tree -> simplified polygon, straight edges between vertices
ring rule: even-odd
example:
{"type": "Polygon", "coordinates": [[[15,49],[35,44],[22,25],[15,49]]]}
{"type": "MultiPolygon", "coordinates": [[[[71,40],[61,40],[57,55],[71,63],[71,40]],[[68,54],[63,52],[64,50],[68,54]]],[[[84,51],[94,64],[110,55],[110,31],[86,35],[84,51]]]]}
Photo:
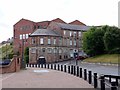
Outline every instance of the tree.
{"type": "Polygon", "coordinates": [[[29,64],[29,47],[27,47],[25,48],[24,59],[27,64],[28,62],[29,64]]]}
{"type": "Polygon", "coordinates": [[[103,38],[104,38],[104,42],[105,48],[108,53],[120,53],[120,29],[117,29],[119,28],[112,26],[114,27],[110,27],[107,31],[106,29],[106,32],[103,38]]]}
{"type": "Polygon", "coordinates": [[[105,50],[103,38],[105,32],[100,28],[94,27],[92,27],[92,28],[85,33],[84,32],[83,39],[83,49],[88,55],[93,56],[98,55],[104,53],[104,48],[105,50]]]}

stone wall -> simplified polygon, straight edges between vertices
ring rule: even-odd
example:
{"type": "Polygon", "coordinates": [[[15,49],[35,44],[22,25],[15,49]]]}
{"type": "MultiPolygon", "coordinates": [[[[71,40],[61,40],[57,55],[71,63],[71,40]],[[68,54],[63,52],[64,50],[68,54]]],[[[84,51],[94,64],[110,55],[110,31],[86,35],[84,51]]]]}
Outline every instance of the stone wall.
{"type": "Polygon", "coordinates": [[[15,54],[14,57],[10,64],[8,65],[0,66],[0,74],[9,73],[11,73],[20,71],[21,61],[20,57],[19,59],[15,54]]]}

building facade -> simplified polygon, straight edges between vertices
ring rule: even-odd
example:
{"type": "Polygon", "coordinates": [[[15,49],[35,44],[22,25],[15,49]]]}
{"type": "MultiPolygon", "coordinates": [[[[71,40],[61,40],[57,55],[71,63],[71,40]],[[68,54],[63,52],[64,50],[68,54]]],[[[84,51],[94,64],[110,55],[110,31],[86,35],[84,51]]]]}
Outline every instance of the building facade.
{"type": "Polygon", "coordinates": [[[16,54],[23,58],[23,54],[26,47],[29,47],[29,63],[37,63],[37,61],[40,56],[45,57],[47,63],[48,62],[55,62],[65,60],[67,60],[75,56],[73,55],[75,51],[81,51],[82,41],[82,33],[87,30],[88,30],[88,26],[87,26],[83,23],[77,20],[73,21],[69,23],[67,23],[59,18],[57,18],[50,21],[46,21],[36,22],[30,20],[24,19],[22,19],[16,23],[13,27],[13,34],[14,34],[13,38],[13,42],[14,54],[16,54]]]}
{"type": "Polygon", "coordinates": [[[62,23],[51,22],[47,28],[48,29],[38,29],[29,36],[32,38],[31,41],[32,44],[30,48],[29,49],[29,63],[37,63],[37,61],[39,58],[40,57],[44,57],[47,63],[54,62],[56,62],[66,60],[73,58],[74,58],[74,53],[77,52],[81,52],[82,50],[82,38],[83,32],[87,31],[89,28],[88,26],[84,25],[77,25],[62,23]]]}
{"type": "Polygon", "coordinates": [[[31,45],[31,38],[28,36],[35,31],[37,29],[43,29],[41,28],[46,29],[51,22],[55,22],[66,23],[64,21],[58,18],[55,19],[51,20],[52,21],[48,21],[34,22],[26,19],[22,19],[16,23],[13,27],[13,37],[14,41],[13,42],[14,54],[16,54],[20,56],[21,58],[22,56],[22,54],[24,50],[26,47],[30,47],[31,45]]]}

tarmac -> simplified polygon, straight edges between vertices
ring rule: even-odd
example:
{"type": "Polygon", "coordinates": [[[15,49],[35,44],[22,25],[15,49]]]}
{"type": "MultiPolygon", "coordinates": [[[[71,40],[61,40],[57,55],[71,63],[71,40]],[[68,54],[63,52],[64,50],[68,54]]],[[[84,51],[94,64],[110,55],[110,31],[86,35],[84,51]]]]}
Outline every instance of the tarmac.
{"type": "Polygon", "coordinates": [[[0,88],[93,88],[93,86],[83,79],[67,73],[59,71],[47,69],[35,68],[27,68],[27,70],[22,70],[18,72],[14,73],[3,74],[1,78],[0,76],[0,88]]]}

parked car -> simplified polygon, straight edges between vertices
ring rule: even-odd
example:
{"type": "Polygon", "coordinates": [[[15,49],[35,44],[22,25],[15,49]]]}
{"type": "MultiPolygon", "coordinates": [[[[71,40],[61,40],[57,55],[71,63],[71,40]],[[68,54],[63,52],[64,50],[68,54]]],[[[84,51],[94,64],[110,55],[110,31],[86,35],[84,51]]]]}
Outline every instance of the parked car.
{"type": "Polygon", "coordinates": [[[12,61],[10,59],[6,59],[4,60],[0,60],[0,65],[7,65],[12,61]]]}
{"type": "Polygon", "coordinates": [[[45,64],[46,62],[45,57],[42,56],[40,57],[39,58],[37,61],[38,64],[45,64]]]}
{"type": "Polygon", "coordinates": [[[77,60],[83,60],[89,57],[88,56],[86,53],[82,52],[80,52],[77,57],[77,60]]]}

